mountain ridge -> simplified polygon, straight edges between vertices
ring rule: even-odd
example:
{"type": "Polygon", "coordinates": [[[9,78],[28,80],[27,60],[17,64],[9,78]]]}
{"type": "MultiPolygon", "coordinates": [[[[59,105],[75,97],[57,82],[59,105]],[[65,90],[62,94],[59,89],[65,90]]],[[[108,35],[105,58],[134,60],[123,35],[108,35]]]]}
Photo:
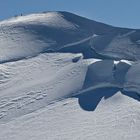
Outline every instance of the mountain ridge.
{"type": "Polygon", "coordinates": [[[1,51],[0,56],[0,62],[4,62],[23,58],[35,56],[40,53],[49,52],[63,52],[63,46],[65,52],[72,53],[76,51],[79,53],[84,53],[85,58],[92,58],[96,57],[96,54],[100,56],[107,57],[111,59],[115,59],[120,60],[120,59],[135,60],[139,60],[140,58],[139,54],[140,50],[140,42],[139,44],[140,36],[140,30],[129,29],[125,28],[120,28],[111,26],[101,23],[84,18],[71,13],[65,12],[46,12],[48,13],[31,14],[31,15],[15,17],[11,19],[0,22],[0,47],[1,51]],[[89,38],[89,41],[81,43],[81,42],[87,38],[89,38]],[[80,47],[78,43],[75,42],[80,42],[80,47]],[[72,43],[72,46],[68,45],[72,43]],[[118,47],[118,42],[120,43],[118,47]],[[15,53],[16,49],[18,51],[15,53]],[[78,47],[79,49],[75,48],[78,47]],[[14,52],[11,51],[14,50],[14,52]]]}

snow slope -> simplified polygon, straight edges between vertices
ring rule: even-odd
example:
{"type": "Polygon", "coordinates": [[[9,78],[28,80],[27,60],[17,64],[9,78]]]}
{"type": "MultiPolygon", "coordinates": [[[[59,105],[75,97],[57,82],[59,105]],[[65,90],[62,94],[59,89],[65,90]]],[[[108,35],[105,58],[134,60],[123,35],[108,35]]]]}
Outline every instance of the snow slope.
{"type": "MultiPolygon", "coordinates": [[[[61,101],[51,105],[41,110],[28,115],[22,117],[6,124],[2,124],[0,127],[1,132],[0,135],[3,140],[11,139],[18,140],[20,139],[25,140],[39,140],[37,139],[46,140],[54,140],[58,139],[62,140],[66,139],[67,140],[71,139],[76,140],[82,140],[86,139],[91,140],[116,140],[120,139],[125,140],[139,140],[140,135],[139,131],[140,127],[140,120],[139,116],[140,108],[140,104],[134,100],[125,96],[119,92],[108,100],[102,99],[99,105],[95,111],[91,112],[83,111],[80,107],[78,103],[78,98],[72,98],[61,101]]],[[[94,95],[90,96],[94,98],[94,95]]]]}
{"type": "MultiPolygon", "coordinates": [[[[76,63],[72,62],[72,58],[73,59],[79,55],[67,54],[44,54],[37,57],[33,58],[29,60],[21,60],[17,62],[12,62],[4,64],[1,64],[1,67],[5,67],[5,71],[7,71],[8,75],[7,79],[8,80],[0,84],[1,92],[0,96],[1,100],[0,111],[0,115],[1,121],[8,121],[12,119],[13,118],[18,117],[22,115],[27,114],[34,111],[47,105],[51,102],[65,97],[81,89],[82,88],[86,73],[87,69],[87,64],[82,60],[78,60],[80,61],[76,63]]],[[[4,73],[2,77],[6,76],[5,75],[4,73]]],[[[81,56],[80,53],[79,56],[81,56]]]]}
{"type": "Polygon", "coordinates": [[[96,57],[102,57],[100,56],[118,59],[139,60],[139,55],[140,51],[139,46],[140,46],[139,42],[140,30],[127,29],[119,28],[100,23],[66,12],[43,12],[45,13],[26,15],[28,16],[22,16],[14,17],[8,20],[2,21],[0,23],[0,62],[4,62],[14,60],[18,60],[23,58],[35,56],[43,52],[70,52],[83,53],[85,58],[96,57]],[[98,55],[96,56],[96,52],[98,55]]]}
{"type": "Polygon", "coordinates": [[[115,27],[94,21],[66,12],[43,12],[44,13],[15,17],[0,22],[0,133],[0,140],[8,140],[12,139],[19,140],[27,140],[68,139],[115,140],[121,139],[126,140],[132,139],[139,140],[140,132],[139,134],[140,122],[139,114],[140,110],[140,90],[139,85],[140,80],[139,76],[140,34],[140,30],[136,29],[128,29],[115,27]]]}

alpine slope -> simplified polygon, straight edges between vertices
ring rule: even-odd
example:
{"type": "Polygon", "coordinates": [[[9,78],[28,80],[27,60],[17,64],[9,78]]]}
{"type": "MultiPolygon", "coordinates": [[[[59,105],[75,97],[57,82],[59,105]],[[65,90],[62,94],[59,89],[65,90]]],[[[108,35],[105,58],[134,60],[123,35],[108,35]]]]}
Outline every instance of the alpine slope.
{"type": "Polygon", "coordinates": [[[140,136],[140,75],[140,30],[136,29],[120,28],[98,22],[67,12],[62,12],[46,12],[14,17],[6,20],[0,21],[0,133],[0,140],[64,140],[68,139],[79,140],[130,140],[139,140],[140,136]]]}

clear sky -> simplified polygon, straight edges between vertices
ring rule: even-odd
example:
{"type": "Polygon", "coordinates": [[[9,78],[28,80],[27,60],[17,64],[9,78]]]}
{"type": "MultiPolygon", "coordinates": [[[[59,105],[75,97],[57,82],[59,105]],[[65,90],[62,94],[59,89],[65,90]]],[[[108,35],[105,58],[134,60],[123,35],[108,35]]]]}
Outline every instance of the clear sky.
{"type": "Polygon", "coordinates": [[[110,24],[116,26],[138,28],[140,29],[140,0],[0,0],[0,20],[16,15],[20,15],[22,13],[24,14],[33,13],[45,11],[67,11],[75,13],[89,18],[98,21],[110,24]]]}

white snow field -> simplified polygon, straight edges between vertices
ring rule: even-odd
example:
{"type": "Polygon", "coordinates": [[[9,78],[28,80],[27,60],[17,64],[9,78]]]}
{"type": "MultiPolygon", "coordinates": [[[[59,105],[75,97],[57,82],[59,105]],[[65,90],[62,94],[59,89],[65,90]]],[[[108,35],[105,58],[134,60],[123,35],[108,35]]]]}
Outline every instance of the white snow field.
{"type": "Polygon", "coordinates": [[[0,140],[86,140],[139,140],[140,138],[140,77],[140,30],[134,29],[119,28],[97,22],[66,12],[45,12],[37,14],[33,14],[25,16],[19,16],[6,20],[0,22],[0,140]]]}

